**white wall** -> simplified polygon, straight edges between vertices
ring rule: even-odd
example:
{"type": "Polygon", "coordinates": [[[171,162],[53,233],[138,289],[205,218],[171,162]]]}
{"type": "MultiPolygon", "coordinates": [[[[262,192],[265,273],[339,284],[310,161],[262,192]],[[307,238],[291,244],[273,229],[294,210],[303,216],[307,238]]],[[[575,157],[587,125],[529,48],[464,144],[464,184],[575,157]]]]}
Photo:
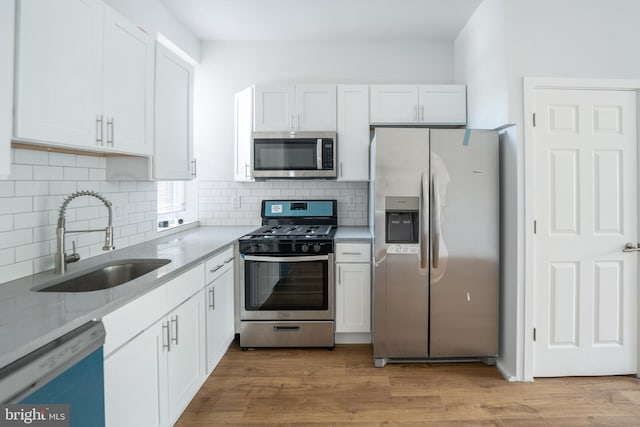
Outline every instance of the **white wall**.
{"type": "Polygon", "coordinates": [[[156,33],[160,32],[197,62],[200,58],[200,40],[188,29],[181,24],[166,8],[160,0],[103,0],[108,4],[131,21],[142,27],[151,34],[156,40],[156,33]]]}
{"type": "MultiPolygon", "coordinates": [[[[455,83],[467,84],[467,94],[468,126],[475,128],[495,128],[508,124],[509,104],[509,82],[508,77],[506,0],[485,0],[479,7],[455,40],[455,83]]],[[[500,312],[500,356],[498,360],[498,366],[507,377],[517,377],[521,360],[518,342],[518,302],[521,297],[518,286],[517,255],[518,236],[517,231],[517,202],[518,198],[517,163],[517,144],[513,143],[515,130],[511,129],[502,133],[500,137],[500,183],[501,205],[500,211],[501,221],[500,234],[501,255],[500,312]]]]}
{"type": "Polygon", "coordinates": [[[509,121],[522,122],[522,77],[620,78],[636,79],[640,77],[640,56],[639,52],[640,32],[640,0],[538,0],[534,2],[527,0],[509,0],[507,4],[510,101],[509,121]]]}
{"type": "Polygon", "coordinates": [[[502,216],[502,331],[501,358],[498,365],[507,376],[524,380],[523,353],[523,342],[531,339],[530,331],[524,331],[524,195],[526,191],[524,184],[523,92],[522,83],[524,77],[590,78],[640,78],[640,55],[636,54],[640,37],[640,2],[635,0],[485,0],[456,40],[456,81],[469,84],[469,112],[470,124],[477,126],[504,121],[517,124],[501,136],[502,216]],[[506,41],[506,61],[502,62],[489,47],[496,47],[501,50],[506,41]],[[508,96],[506,115],[503,102],[505,82],[508,96]],[[498,100],[492,96],[493,91],[498,94],[498,100]],[[482,111],[495,109],[491,114],[482,111]],[[484,70],[493,70],[494,76],[484,70]]]}
{"type": "Polygon", "coordinates": [[[505,0],[485,0],[479,7],[454,41],[455,75],[455,82],[467,85],[467,100],[468,126],[474,128],[496,128],[508,123],[507,33],[505,0]]]}
{"type": "Polygon", "coordinates": [[[228,181],[233,180],[233,97],[236,92],[253,84],[274,83],[447,83],[453,83],[453,42],[420,43],[416,42],[393,43],[389,42],[203,42],[201,53],[201,66],[197,68],[195,82],[195,112],[196,116],[194,133],[195,149],[199,164],[208,166],[199,170],[199,180],[228,181]]]}

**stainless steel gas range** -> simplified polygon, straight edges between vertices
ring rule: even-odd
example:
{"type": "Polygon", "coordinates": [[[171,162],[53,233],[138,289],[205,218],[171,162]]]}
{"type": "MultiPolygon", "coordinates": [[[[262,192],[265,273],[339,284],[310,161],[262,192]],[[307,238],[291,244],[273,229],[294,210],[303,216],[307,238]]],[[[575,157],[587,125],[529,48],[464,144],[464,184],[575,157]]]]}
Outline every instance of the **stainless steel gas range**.
{"type": "Polygon", "coordinates": [[[337,225],[337,202],[333,200],[264,200],[261,207],[262,227],[238,240],[242,263],[240,278],[241,283],[240,346],[244,349],[251,347],[334,347],[334,237],[337,225]]]}

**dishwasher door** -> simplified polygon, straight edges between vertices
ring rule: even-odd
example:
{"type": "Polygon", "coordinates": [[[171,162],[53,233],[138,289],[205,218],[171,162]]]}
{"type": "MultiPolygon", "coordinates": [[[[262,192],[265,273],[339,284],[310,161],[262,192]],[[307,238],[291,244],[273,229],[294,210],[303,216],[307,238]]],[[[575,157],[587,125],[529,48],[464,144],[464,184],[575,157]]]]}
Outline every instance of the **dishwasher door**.
{"type": "Polygon", "coordinates": [[[105,338],[105,331],[101,321],[92,321],[49,343],[0,370],[0,401],[6,409],[0,415],[0,424],[14,412],[42,411],[40,405],[69,405],[56,407],[44,412],[51,416],[66,418],[70,427],[105,427],[104,408],[104,370],[102,346],[105,338]]]}

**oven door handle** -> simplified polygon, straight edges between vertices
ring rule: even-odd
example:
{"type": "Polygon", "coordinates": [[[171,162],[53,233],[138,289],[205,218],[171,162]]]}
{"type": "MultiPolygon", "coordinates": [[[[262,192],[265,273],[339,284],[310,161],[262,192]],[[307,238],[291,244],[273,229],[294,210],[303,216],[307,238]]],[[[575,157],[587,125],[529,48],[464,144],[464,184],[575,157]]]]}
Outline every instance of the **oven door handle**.
{"type": "Polygon", "coordinates": [[[320,255],[298,256],[291,257],[287,256],[259,256],[245,255],[244,258],[245,261],[254,261],[277,262],[298,262],[321,261],[328,261],[330,255],[320,255]]]}

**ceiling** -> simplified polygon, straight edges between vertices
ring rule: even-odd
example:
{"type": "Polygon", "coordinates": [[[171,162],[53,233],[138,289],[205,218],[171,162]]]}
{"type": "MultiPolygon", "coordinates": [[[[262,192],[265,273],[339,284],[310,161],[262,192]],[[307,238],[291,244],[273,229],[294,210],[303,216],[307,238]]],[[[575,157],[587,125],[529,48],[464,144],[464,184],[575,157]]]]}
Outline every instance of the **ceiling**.
{"type": "Polygon", "coordinates": [[[200,40],[282,40],[315,41],[449,41],[454,39],[483,0],[161,0],[173,15],[196,35],[200,40]]]}

